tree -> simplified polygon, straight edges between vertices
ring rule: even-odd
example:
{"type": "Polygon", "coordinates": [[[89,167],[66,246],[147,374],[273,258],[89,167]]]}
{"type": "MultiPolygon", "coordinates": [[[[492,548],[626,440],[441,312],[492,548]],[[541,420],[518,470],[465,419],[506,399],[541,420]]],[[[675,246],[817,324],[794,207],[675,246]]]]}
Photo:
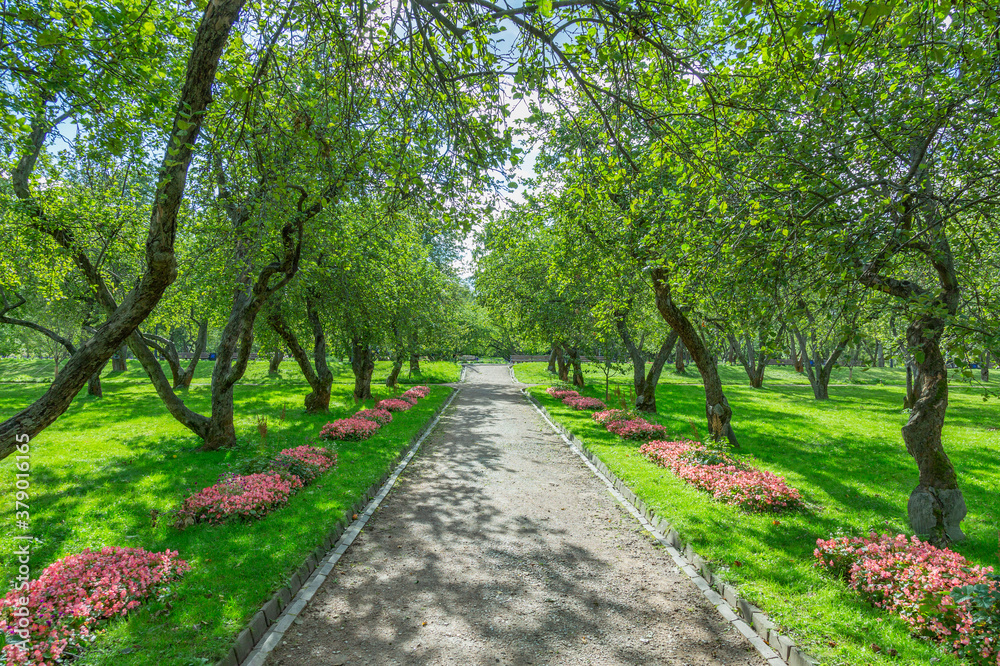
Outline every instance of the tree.
{"type": "MultiPolygon", "coordinates": [[[[20,437],[36,435],[65,411],[75,394],[152,310],[176,275],[174,251],[176,220],[183,196],[185,180],[206,109],[209,105],[216,68],[229,32],[243,8],[244,0],[216,0],[206,8],[193,39],[179,99],[166,142],[166,149],[156,177],[155,200],[149,220],[145,257],[147,265],[137,285],[117,304],[84,248],[78,246],[70,229],[46,217],[45,210],[32,191],[32,174],[51,131],[65,120],[86,111],[87,100],[106,101],[116,88],[110,84],[121,75],[118,71],[90,65],[94,61],[83,52],[57,61],[66,65],[50,67],[49,53],[67,43],[118,43],[118,39],[145,41],[146,23],[134,22],[124,32],[113,16],[108,24],[77,24],[75,17],[65,17],[59,26],[66,32],[34,33],[34,18],[19,17],[11,28],[23,31],[25,38],[4,45],[9,49],[16,43],[18,61],[32,63],[27,75],[13,84],[25,116],[31,119],[23,151],[11,172],[12,190],[30,227],[48,235],[71,254],[75,265],[90,285],[107,318],[90,339],[80,345],[43,397],[0,425],[0,456],[9,455],[20,437]],[[94,30],[85,42],[75,41],[74,30],[94,30]]],[[[141,68],[146,54],[139,48],[126,47],[128,66],[141,68]]]]}

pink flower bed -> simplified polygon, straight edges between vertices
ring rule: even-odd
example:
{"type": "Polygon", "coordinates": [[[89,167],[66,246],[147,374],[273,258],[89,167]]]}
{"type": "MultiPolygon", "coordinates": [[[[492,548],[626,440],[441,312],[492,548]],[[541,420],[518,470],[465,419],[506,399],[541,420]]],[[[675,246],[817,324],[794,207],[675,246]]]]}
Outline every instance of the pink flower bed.
{"type": "Polygon", "coordinates": [[[284,449],[275,457],[267,471],[285,475],[294,475],[305,485],[310,483],[336,464],[337,454],[321,447],[303,445],[293,448],[284,449]]]}
{"type": "Polygon", "coordinates": [[[717,500],[752,511],[772,511],[786,509],[800,504],[801,498],[797,490],[788,486],[782,477],[773,473],[748,467],[733,460],[727,456],[708,451],[698,443],[687,441],[651,441],[641,447],[640,452],[654,462],[669,469],[677,476],[692,485],[708,492],[717,500]],[[722,462],[706,464],[699,462],[699,458],[708,458],[722,462]]]}
{"type": "Polygon", "coordinates": [[[996,592],[998,583],[990,578],[993,568],[970,565],[963,556],[948,549],[940,549],[915,537],[872,533],[868,538],[837,538],[826,540],[819,539],[814,554],[817,559],[816,565],[844,578],[852,588],[859,591],[876,606],[900,616],[918,636],[925,636],[950,645],[958,653],[971,658],[978,664],[1000,664],[999,636],[984,623],[975,623],[966,602],[958,603],[949,595],[953,589],[968,585],[986,585],[996,592]]]}
{"type": "Polygon", "coordinates": [[[369,420],[379,424],[380,426],[388,423],[392,421],[392,415],[387,409],[379,408],[375,408],[373,409],[366,409],[355,413],[353,417],[357,418],[369,420]]]}
{"type": "Polygon", "coordinates": [[[161,586],[176,580],[191,567],[172,551],[158,553],[148,552],[140,548],[118,548],[106,547],[97,552],[86,549],[81,553],[63,558],[45,568],[37,579],[28,582],[26,589],[13,589],[0,600],[0,629],[9,643],[3,647],[4,663],[40,665],[68,661],[93,639],[94,632],[101,623],[116,616],[123,616],[156,593],[161,586]],[[13,612],[20,607],[28,608],[27,627],[23,626],[13,612]],[[31,647],[26,651],[13,642],[22,639],[26,628],[31,647]]]}
{"type": "Polygon", "coordinates": [[[391,412],[400,412],[409,410],[415,403],[395,398],[382,400],[375,405],[375,407],[385,409],[391,412]]]}
{"type": "Polygon", "coordinates": [[[232,476],[187,498],[177,512],[177,526],[182,528],[197,522],[221,523],[231,518],[258,519],[274,509],[286,504],[290,496],[304,484],[298,476],[274,472],[232,476]]]}
{"type": "Polygon", "coordinates": [[[412,387],[402,394],[404,396],[411,395],[419,399],[427,398],[430,393],[430,387],[421,385],[412,387]]]}
{"type": "Polygon", "coordinates": [[[632,418],[632,415],[629,411],[621,409],[611,409],[595,412],[592,416],[593,420],[603,425],[605,425],[613,421],[623,421],[632,418]]]}
{"type": "Polygon", "coordinates": [[[555,387],[551,387],[545,390],[550,396],[556,399],[561,400],[568,397],[572,397],[580,395],[576,390],[562,389],[555,387]]]}
{"type": "Polygon", "coordinates": [[[631,418],[633,419],[608,421],[605,425],[607,430],[627,440],[648,440],[656,436],[661,436],[665,433],[665,429],[662,425],[653,424],[641,418],[631,418]]]}
{"type": "Polygon", "coordinates": [[[375,421],[355,415],[351,417],[337,420],[326,424],[319,433],[319,437],[324,440],[351,441],[366,440],[378,431],[380,424],[375,421]]]}
{"type": "Polygon", "coordinates": [[[607,407],[604,402],[598,399],[584,396],[572,396],[562,399],[563,404],[577,410],[603,410],[607,407]]]}

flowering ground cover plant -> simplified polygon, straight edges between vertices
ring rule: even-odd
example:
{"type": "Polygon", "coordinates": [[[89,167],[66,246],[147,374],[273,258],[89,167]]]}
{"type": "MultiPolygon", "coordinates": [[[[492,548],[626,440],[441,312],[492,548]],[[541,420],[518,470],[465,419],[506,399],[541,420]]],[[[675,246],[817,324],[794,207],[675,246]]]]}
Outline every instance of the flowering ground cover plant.
{"type": "Polygon", "coordinates": [[[606,429],[624,439],[631,440],[648,440],[654,437],[665,435],[665,430],[664,426],[651,423],[641,418],[631,418],[623,420],[612,420],[605,423],[606,429]]]}
{"type": "Polygon", "coordinates": [[[993,568],[970,565],[963,556],[948,549],[940,549],[915,537],[872,533],[869,537],[819,539],[814,554],[817,559],[816,565],[846,580],[850,587],[860,592],[876,606],[887,610],[901,617],[916,635],[928,637],[951,646],[953,650],[976,664],[995,666],[1000,665],[997,624],[978,620],[976,610],[962,594],[952,595],[953,590],[983,585],[988,591],[997,592],[997,579],[991,576],[993,568]]]}
{"type": "MultiPolygon", "coordinates": [[[[319,437],[324,440],[347,441],[355,441],[366,440],[378,431],[381,426],[379,422],[355,415],[328,423],[320,430],[319,437]]],[[[403,403],[408,405],[409,409],[409,403],[403,403]]]]}
{"type": "Polygon", "coordinates": [[[609,409],[596,412],[592,415],[593,420],[600,424],[605,425],[613,421],[622,421],[634,418],[634,414],[625,409],[609,409]]]}
{"type": "Polygon", "coordinates": [[[287,503],[292,494],[305,485],[298,476],[274,472],[231,476],[187,498],[177,512],[176,526],[182,529],[198,522],[221,523],[233,518],[258,519],[275,509],[287,503]]]}
{"type": "Polygon", "coordinates": [[[292,448],[283,449],[274,459],[271,469],[277,472],[285,472],[299,477],[303,484],[311,483],[317,477],[335,465],[337,461],[337,454],[325,448],[305,445],[292,448]]]}
{"type": "Polygon", "coordinates": [[[0,633],[6,640],[3,650],[3,661],[8,664],[42,665],[68,661],[79,654],[93,639],[95,630],[104,622],[116,616],[123,616],[147,599],[164,591],[166,585],[178,579],[190,566],[171,551],[148,552],[140,548],[105,547],[99,551],[85,550],[81,553],[63,558],[45,568],[38,579],[28,582],[27,589],[13,589],[0,602],[0,633]],[[24,638],[23,629],[27,629],[30,645],[27,651],[14,642],[24,638]],[[28,609],[28,617],[22,619],[14,616],[15,609],[24,607],[28,609]]]}
{"type": "Polygon", "coordinates": [[[430,393],[430,389],[429,386],[419,385],[410,388],[401,395],[404,396],[413,396],[419,399],[422,399],[428,397],[430,393]]]}
{"type": "Polygon", "coordinates": [[[756,469],[735,460],[723,453],[708,450],[704,445],[690,441],[652,441],[640,447],[640,452],[652,461],[671,470],[675,475],[692,485],[708,492],[717,500],[751,511],[772,511],[786,509],[800,505],[801,498],[797,490],[788,486],[783,478],[771,472],[756,469]]]}
{"type": "Polygon", "coordinates": [[[392,421],[392,415],[387,409],[381,408],[373,408],[359,411],[354,414],[355,417],[372,421],[377,423],[381,426],[386,424],[392,421]]]}
{"type": "Polygon", "coordinates": [[[375,408],[381,408],[393,412],[400,412],[409,410],[416,402],[412,403],[406,400],[402,400],[397,398],[391,398],[382,400],[375,404],[375,408]]]}
{"type": "Polygon", "coordinates": [[[563,389],[556,387],[549,387],[546,391],[550,396],[556,399],[561,400],[568,397],[578,396],[580,395],[577,391],[569,389],[563,389]]]}
{"type": "Polygon", "coordinates": [[[596,398],[581,396],[570,396],[562,399],[563,404],[577,410],[603,410],[607,407],[604,402],[596,398]]]}

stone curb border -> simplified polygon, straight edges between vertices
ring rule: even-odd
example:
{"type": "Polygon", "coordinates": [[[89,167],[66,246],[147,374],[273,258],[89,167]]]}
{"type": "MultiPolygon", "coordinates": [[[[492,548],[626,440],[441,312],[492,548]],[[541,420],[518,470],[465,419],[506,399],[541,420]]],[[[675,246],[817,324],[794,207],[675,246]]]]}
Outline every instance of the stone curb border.
{"type": "Polygon", "coordinates": [[[723,617],[748,639],[770,666],[818,666],[820,662],[800,649],[789,637],[778,633],[775,626],[764,612],[741,597],[734,588],[713,574],[708,562],[694,551],[690,543],[685,544],[667,520],[659,516],[639,498],[579,439],[569,430],[557,422],[545,408],[525,389],[520,390],[545,420],[608,488],[610,492],[668,552],[677,565],[703,593],[723,617]]]}
{"type": "Polygon", "coordinates": [[[447,399],[434,413],[432,417],[410,440],[410,448],[401,452],[385,472],[381,480],[374,483],[348,511],[347,515],[358,514],[358,518],[349,525],[346,516],[337,520],[332,530],[292,576],[290,582],[275,593],[252,618],[249,624],[237,637],[234,645],[217,666],[262,666],[269,655],[278,645],[289,628],[332,571],[334,566],[352,543],[394,485],[398,477],[416,453],[421,444],[439,422],[441,415],[459,392],[459,388],[454,388],[447,399]],[[391,466],[398,462],[394,470],[391,466]]]}

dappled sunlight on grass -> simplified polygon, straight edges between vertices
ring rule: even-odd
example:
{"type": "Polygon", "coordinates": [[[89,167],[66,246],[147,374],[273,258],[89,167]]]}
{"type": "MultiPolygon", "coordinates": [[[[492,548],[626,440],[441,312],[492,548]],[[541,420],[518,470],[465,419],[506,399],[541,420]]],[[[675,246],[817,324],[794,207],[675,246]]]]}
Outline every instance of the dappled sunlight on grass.
{"type": "MultiPolygon", "coordinates": [[[[451,391],[445,387],[432,387],[431,396],[363,442],[345,442],[337,445],[339,464],[263,520],[251,523],[205,524],[178,531],[162,518],[154,527],[150,512],[175,509],[186,495],[214,483],[238,457],[314,442],[322,424],[358,410],[347,386],[335,386],[330,414],[304,415],[301,405],[307,386],[240,386],[236,390],[237,433],[242,446],[236,451],[200,452],[200,441],[168,415],[149,384],[107,381],[103,400],[79,395],[65,415],[31,442],[31,533],[42,541],[32,554],[33,577],[54,560],[81,550],[109,545],[177,550],[192,566],[166,602],[149,602],[122,621],[116,621],[78,663],[125,665],[214,663],[225,655],[236,635],[276,589],[294,572],[361,494],[377,479],[451,391]],[[257,429],[258,419],[266,417],[268,437],[262,442],[257,429]]],[[[0,385],[0,418],[11,414],[46,390],[43,385],[0,385]]],[[[207,386],[192,386],[185,401],[195,410],[208,411],[210,394],[207,386]]],[[[7,581],[14,577],[13,541],[7,538],[0,547],[0,566],[7,581]]],[[[12,457],[3,462],[3,493],[10,498],[13,490],[12,457]]],[[[12,510],[0,517],[0,527],[7,535],[15,533],[12,510]]],[[[380,387],[383,398],[397,392],[380,387]]]]}
{"type": "MultiPolygon", "coordinates": [[[[756,389],[729,385],[725,390],[734,411],[734,426],[742,448],[736,454],[753,456],[755,466],[778,473],[802,493],[806,506],[802,511],[778,514],[750,514],[717,502],[638,454],[639,443],[621,441],[585,415],[564,406],[536,387],[530,392],[603,459],[606,465],[677,529],[714,568],[812,652],[832,664],[926,664],[935,656],[943,664],[957,664],[958,660],[926,642],[910,638],[904,624],[865,603],[858,595],[812,566],[816,539],[839,533],[863,534],[871,530],[907,533],[906,502],[917,481],[917,468],[905,449],[899,430],[906,420],[899,387],[856,386],[838,388],[827,402],[815,402],[808,386],[756,389]],[[871,644],[900,651],[895,659],[872,652],[871,644]]],[[[957,469],[970,514],[962,525],[970,539],[954,548],[974,563],[997,566],[997,535],[1000,528],[1000,504],[996,495],[1000,482],[1000,431],[1000,402],[983,402],[980,392],[960,388],[952,391],[944,435],[946,448],[957,469]]],[[[665,382],[657,390],[658,415],[651,419],[667,427],[667,439],[705,436],[704,393],[700,386],[665,382]]],[[[604,399],[603,379],[591,374],[584,394],[604,399]]],[[[612,392],[610,407],[619,407],[612,392]]]]}

